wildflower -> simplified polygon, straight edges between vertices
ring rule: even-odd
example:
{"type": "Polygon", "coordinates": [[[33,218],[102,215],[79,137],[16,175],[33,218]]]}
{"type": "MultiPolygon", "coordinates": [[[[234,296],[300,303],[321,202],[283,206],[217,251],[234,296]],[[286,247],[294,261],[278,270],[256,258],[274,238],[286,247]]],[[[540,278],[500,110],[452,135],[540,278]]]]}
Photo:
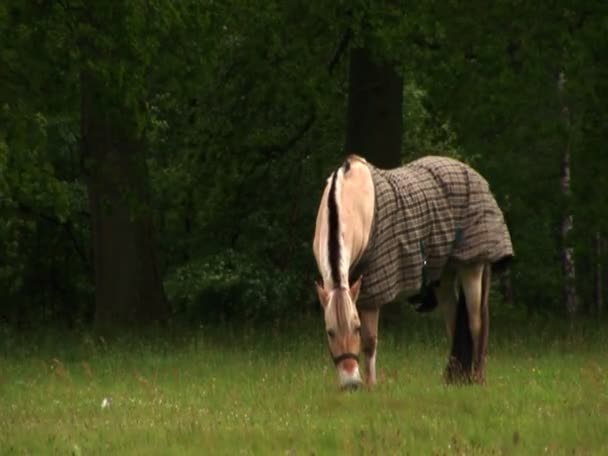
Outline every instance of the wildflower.
{"type": "Polygon", "coordinates": [[[101,408],[104,409],[109,408],[110,404],[111,404],[111,400],[108,398],[103,398],[102,402],[101,403],[101,408]]]}

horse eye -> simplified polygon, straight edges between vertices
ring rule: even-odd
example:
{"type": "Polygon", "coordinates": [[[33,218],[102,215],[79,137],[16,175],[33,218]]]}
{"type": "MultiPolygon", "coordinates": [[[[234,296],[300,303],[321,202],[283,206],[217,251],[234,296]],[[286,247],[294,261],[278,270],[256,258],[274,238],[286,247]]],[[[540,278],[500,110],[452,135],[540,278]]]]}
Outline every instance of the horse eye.
{"type": "Polygon", "coordinates": [[[335,336],[335,331],[333,329],[329,329],[328,331],[327,329],[327,334],[330,338],[334,338],[335,336]]]}

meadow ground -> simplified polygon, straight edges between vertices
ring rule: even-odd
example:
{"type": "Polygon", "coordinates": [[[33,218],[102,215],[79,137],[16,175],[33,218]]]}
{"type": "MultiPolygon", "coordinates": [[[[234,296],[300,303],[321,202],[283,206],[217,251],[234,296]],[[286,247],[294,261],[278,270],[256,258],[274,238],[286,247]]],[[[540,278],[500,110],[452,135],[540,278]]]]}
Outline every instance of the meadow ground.
{"type": "Polygon", "coordinates": [[[482,387],[448,387],[441,381],[448,346],[439,320],[417,317],[401,325],[383,329],[380,336],[379,383],[375,389],[347,393],[337,390],[335,373],[328,356],[321,321],[304,322],[288,330],[266,329],[205,328],[182,333],[179,337],[99,343],[88,335],[42,334],[23,336],[5,332],[0,340],[0,454],[198,454],[564,454],[608,454],[608,326],[589,322],[571,328],[539,319],[521,324],[493,321],[486,386],[482,387]]]}

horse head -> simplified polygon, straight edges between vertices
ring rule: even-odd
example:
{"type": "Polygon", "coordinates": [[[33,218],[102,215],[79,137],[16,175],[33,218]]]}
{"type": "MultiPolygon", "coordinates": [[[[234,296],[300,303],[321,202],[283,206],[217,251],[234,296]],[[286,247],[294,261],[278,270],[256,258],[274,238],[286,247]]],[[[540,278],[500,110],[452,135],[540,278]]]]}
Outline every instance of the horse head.
{"type": "Polygon", "coordinates": [[[344,388],[358,387],[362,382],[359,367],[359,357],[361,346],[361,324],[355,303],[358,296],[361,284],[361,277],[348,289],[344,287],[337,287],[329,290],[319,283],[316,284],[318,296],[324,312],[325,326],[330,355],[336,367],[340,386],[344,388]]]}

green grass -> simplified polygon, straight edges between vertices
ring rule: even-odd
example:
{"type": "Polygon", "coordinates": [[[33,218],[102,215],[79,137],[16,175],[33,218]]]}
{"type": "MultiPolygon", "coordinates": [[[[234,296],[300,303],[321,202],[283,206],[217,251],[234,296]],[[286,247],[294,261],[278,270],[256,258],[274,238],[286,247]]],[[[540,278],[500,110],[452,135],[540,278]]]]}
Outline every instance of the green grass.
{"type": "Polygon", "coordinates": [[[441,382],[447,348],[441,322],[419,317],[400,327],[386,328],[381,332],[378,387],[351,393],[339,392],[324,342],[321,320],[286,330],[202,330],[169,342],[163,339],[145,342],[124,341],[111,344],[95,343],[90,336],[36,336],[25,342],[17,335],[5,333],[0,348],[0,454],[413,454],[608,454],[608,333],[598,324],[585,324],[570,329],[537,321],[525,324],[494,324],[486,387],[448,387],[441,382]],[[102,399],[109,398],[110,406],[102,410],[102,399]]]}

